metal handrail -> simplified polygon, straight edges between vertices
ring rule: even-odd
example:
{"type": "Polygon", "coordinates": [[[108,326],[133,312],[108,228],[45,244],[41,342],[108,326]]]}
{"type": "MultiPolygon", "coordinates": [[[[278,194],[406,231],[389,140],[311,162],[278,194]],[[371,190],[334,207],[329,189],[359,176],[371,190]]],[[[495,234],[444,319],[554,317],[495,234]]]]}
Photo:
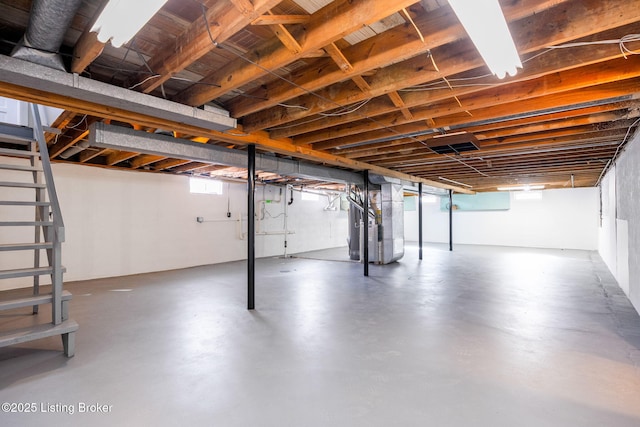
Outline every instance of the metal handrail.
{"type": "Polygon", "coordinates": [[[50,201],[53,216],[52,221],[57,240],[61,243],[65,241],[64,223],[53,178],[52,170],[42,124],[37,104],[31,103],[30,105],[33,121],[33,127],[34,137],[38,144],[43,172],[45,177],[46,186],[48,193],[49,203],[50,201]]]}

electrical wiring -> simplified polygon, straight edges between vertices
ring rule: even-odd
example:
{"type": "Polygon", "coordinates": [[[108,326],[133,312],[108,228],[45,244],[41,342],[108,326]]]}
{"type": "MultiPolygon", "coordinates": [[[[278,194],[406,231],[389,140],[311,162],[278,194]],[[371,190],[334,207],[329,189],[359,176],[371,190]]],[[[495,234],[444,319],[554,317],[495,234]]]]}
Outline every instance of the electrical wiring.
{"type": "MultiPolygon", "coordinates": [[[[86,121],[87,117],[86,113],[79,122],[72,126],[66,126],[66,129],[75,129],[79,128],[82,123],[86,121]]],[[[88,130],[88,125],[87,127],[86,125],[84,130],[88,130]]]]}
{"type": "MultiPolygon", "coordinates": [[[[290,80],[246,57],[232,49],[227,48],[214,39],[208,24],[206,16],[206,8],[202,3],[202,15],[209,38],[214,46],[218,48],[223,49],[233,54],[238,58],[252,65],[257,67],[266,73],[271,75],[304,92],[321,100],[335,105],[339,108],[343,109],[348,107],[304,87],[290,80]]],[[[390,127],[367,115],[359,113],[359,116],[379,126],[383,129],[400,137],[407,137],[401,133],[390,127]]],[[[443,155],[465,166],[486,177],[491,176],[468,164],[462,160],[447,154],[443,155]]],[[[438,154],[435,150],[422,141],[412,136],[407,136],[411,139],[423,145],[432,152],[438,154]]],[[[367,99],[363,104],[355,108],[352,112],[356,112],[372,99],[367,99]]],[[[350,114],[348,113],[341,114],[339,115],[350,114]]]]}
{"type": "Polygon", "coordinates": [[[161,75],[157,74],[148,77],[140,82],[128,88],[130,90],[140,86],[153,79],[155,79],[161,77],[161,75]]]}
{"type": "Polygon", "coordinates": [[[278,130],[289,129],[294,128],[298,126],[307,124],[315,122],[324,119],[324,117],[319,116],[321,117],[312,118],[308,120],[300,122],[297,122],[290,125],[285,125],[273,127],[270,128],[270,130],[278,130]]]}
{"type": "Polygon", "coordinates": [[[614,154],[610,160],[607,163],[603,169],[595,185],[596,187],[600,185],[601,180],[610,167],[616,160],[621,148],[627,143],[627,139],[630,134],[632,129],[640,122],[640,118],[638,118],[630,125],[621,143],[617,146],[614,154]]]}
{"type": "Polygon", "coordinates": [[[371,98],[365,100],[360,102],[359,105],[348,110],[346,110],[346,107],[342,107],[344,111],[337,113],[320,113],[318,114],[324,117],[337,117],[347,115],[357,111],[358,110],[368,103],[371,99],[371,98]]]}
{"type": "Polygon", "coordinates": [[[549,46],[546,48],[551,50],[555,49],[559,49],[579,47],[595,45],[606,44],[618,44],[622,53],[624,58],[626,59],[627,55],[631,55],[640,54],[640,52],[629,49],[626,45],[627,43],[640,41],[640,34],[628,34],[618,39],[613,39],[589,42],[580,42],[568,43],[560,45],[553,46],[549,46]]]}
{"type": "Polygon", "coordinates": [[[281,103],[280,103],[276,105],[286,108],[296,108],[306,110],[308,110],[308,108],[303,106],[296,105],[292,105],[281,103]]]}
{"type": "MultiPolygon", "coordinates": [[[[615,44],[619,45],[621,53],[625,59],[631,55],[639,55],[640,51],[634,51],[626,45],[631,42],[640,42],[640,34],[628,34],[618,39],[613,39],[588,42],[579,42],[567,43],[560,45],[548,46],[541,52],[539,52],[532,56],[522,60],[523,64],[531,61],[554,50],[590,46],[594,45],[615,44]]],[[[447,87],[438,86],[442,82],[436,81],[413,86],[408,88],[400,89],[399,92],[411,92],[425,90],[436,90],[447,89],[447,87]]],[[[446,78],[450,82],[457,82],[482,79],[487,78],[492,76],[492,74],[485,74],[476,76],[457,78],[446,78]]],[[[453,88],[459,88],[477,86],[493,86],[493,84],[488,84],[462,85],[451,84],[453,88]]]]}
{"type": "Polygon", "coordinates": [[[496,85],[487,83],[486,84],[473,84],[459,85],[453,84],[449,86],[429,87],[414,87],[402,89],[399,89],[398,92],[419,92],[424,91],[445,90],[457,88],[474,87],[492,87],[496,85]]]}

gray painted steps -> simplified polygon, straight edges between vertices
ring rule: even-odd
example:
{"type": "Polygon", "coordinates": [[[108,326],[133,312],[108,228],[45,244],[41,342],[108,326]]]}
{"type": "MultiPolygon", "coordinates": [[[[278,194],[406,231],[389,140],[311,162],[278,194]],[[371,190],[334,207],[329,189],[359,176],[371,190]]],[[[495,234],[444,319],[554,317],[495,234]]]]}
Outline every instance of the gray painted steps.
{"type": "MultiPolygon", "coordinates": [[[[8,300],[0,301],[0,311],[33,306],[38,305],[49,304],[53,302],[53,298],[51,293],[46,293],[44,294],[36,295],[8,300]]],[[[63,301],[68,301],[72,299],[72,294],[67,291],[63,291],[61,297],[63,301]]]]}
{"type": "Polygon", "coordinates": [[[0,182],[0,187],[24,188],[42,189],[46,188],[46,184],[42,183],[20,182],[0,182]]]}
{"type": "Polygon", "coordinates": [[[4,148],[0,148],[0,155],[4,156],[23,157],[27,158],[36,157],[40,157],[40,153],[38,152],[23,150],[10,149],[4,148]]]}
{"type": "Polygon", "coordinates": [[[50,249],[54,246],[51,242],[39,242],[37,243],[18,243],[4,244],[0,244],[0,252],[7,251],[35,250],[50,249]]]}
{"type": "Polygon", "coordinates": [[[46,202],[26,201],[0,201],[0,206],[50,206],[50,202],[46,202]]]}
{"type": "Polygon", "coordinates": [[[0,347],[3,347],[18,344],[57,335],[61,335],[64,348],[64,352],[67,357],[71,357],[74,355],[75,333],[80,326],[73,320],[67,320],[57,325],[50,323],[27,327],[2,333],[0,333],[0,347]]]}
{"type": "Polygon", "coordinates": [[[26,277],[40,275],[45,275],[50,274],[54,271],[52,267],[33,267],[31,268],[26,268],[6,270],[0,270],[0,279],[5,279],[22,277],[26,277]]]}
{"type": "Polygon", "coordinates": [[[38,167],[22,165],[12,164],[0,164],[0,170],[24,171],[27,172],[42,172],[42,169],[38,167]]]}
{"type": "Polygon", "coordinates": [[[53,226],[53,222],[45,221],[2,221],[1,223],[0,221],[0,226],[15,226],[19,227],[20,226],[42,226],[46,227],[53,226]]]}

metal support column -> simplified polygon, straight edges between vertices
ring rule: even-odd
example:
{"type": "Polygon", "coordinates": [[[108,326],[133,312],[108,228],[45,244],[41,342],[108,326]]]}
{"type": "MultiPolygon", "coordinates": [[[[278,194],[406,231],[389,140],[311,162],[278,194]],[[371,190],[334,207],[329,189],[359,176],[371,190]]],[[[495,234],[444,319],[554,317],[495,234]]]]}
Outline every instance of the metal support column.
{"type": "Polygon", "coordinates": [[[449,189],[449,250],[452,251],[453,249],[453,235],[452,228],[453,210],[453,206],[452,191],[453,190],[449,189]]]}
{"type": "Polygon", "coordinates": [[[419,246],[419,260],[422,260],[423,256],[423,217],[422,194],[422,190],[423,186],[421,181],[418,185],[418,213],[419,219],[418,217],[419,240],[418,238],[419,246]]]}
{"type": "Polygon", "coordinates": [[[365,169],[364,173],[364,177],[363,218],[363,246],[362,251],[364,263],[364,275],[365,277],[369,275],[369,229],[368,225],[369,219],[369,171],[365,169]]]}
{"type": "Polygon", "coordinates": [[[251,144],[248,147],[248,172],[247,181],[248,203],[248,254],[247,258],[248,266],[248,296],[247,307],[249,311],[255,309],[255,171],[255,145],[251,144]]]}

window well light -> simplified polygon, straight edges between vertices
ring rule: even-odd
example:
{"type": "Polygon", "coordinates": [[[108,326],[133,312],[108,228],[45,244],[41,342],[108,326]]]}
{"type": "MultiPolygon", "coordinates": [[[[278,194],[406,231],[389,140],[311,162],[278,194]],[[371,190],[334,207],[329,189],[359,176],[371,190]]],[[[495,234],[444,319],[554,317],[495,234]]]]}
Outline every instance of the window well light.
{"type": "Polygon", "coordinates": [[[508,74],[513,77],[517,72],[517,68],[522,68],[522,64],[498,1],[499,0],[449,0],[449,3],[485,62],[493,74],[502,79],[508,74]]]}
{"type": "Polygon", "coordinates": [[[134,1],[122,0],[110,0],[105,7],[92,28],[90,32],[96,32],[98,36],[98,40],[103,43],[111,40],[112,46],[119,47],[130,40],[159,10],[168,0],[138,0],[134,1]]]}

